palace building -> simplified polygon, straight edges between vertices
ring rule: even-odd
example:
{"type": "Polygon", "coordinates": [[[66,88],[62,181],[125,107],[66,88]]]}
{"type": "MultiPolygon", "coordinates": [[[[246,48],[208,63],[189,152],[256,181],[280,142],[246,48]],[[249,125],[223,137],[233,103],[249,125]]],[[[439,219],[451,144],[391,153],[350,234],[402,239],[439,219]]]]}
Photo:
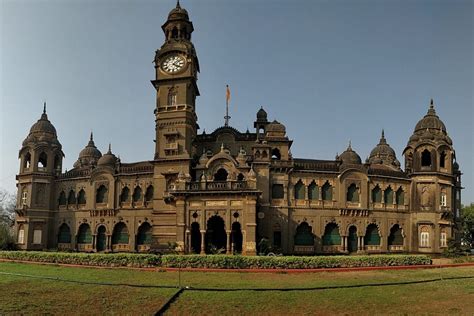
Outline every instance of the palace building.
{"type": "Polygon", "coordinates": [[[404,151],[404,169],[383,133],[364,163],[351,145],[333,160],[304,159],[293,157],[290,150],[293,142],[287,135],[286,126],[275,120],[271,121],[263,108],[258,109],[252,131],[242,132],[226,124],[210,133],[199,132],[196,99],[199,95],[197,75],[200,70],[197,54],[191,38],[194,28],[187,11],[177,3],[162,26],[165,39],[154,60],[156,76],[152,83],[156,90],[155,127],[155,155],[148,160],[130,163],[122,162],[110,149],[104,154],[95,146],[92,134],[71,170],[63,171],[62,161],[64,156],[56,129],[49,120],[45,109],[39,120],[32,126],[19,151],[20,169],[17,177],[18,197],[15,223],[18,247],[25,250],[66,249],[88,252],[166,252],[170,250],[200,254],[221,252],[256,255],[260,241],[265,238],[272,248],[287,254],[392,253],[399,252],[422,253],[440,253],[455,235],[460,213],[461,173],[456,161],[453,143],[431,100],[426,113],[417,123],[404,151]]]}

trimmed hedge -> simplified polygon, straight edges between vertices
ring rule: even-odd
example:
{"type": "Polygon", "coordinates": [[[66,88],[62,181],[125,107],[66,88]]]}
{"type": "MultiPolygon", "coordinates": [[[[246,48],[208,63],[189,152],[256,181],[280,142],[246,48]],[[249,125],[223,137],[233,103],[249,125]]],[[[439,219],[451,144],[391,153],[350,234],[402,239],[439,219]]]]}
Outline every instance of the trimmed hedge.
{"type": "Polygon", "coordinates": [[[28,261],[84,265],[118,267],[120,266],[133,267],[207,268],[234,269],[306,269],[329,268],[365,267],[384,266],[421,265],[431,265],[431,257],[424,255],[377,255],[355,256],[295,256],[279,257],[224,255],[165,255],[161,256],[149,254],[95,254],[27,251],[0,251],[0,259],[4,259],[28,261]]]}
{"type": "Polygon", "coordinates": [[[329,268],[365,267],[382,266],[421,265],[427,265],[431,264],[431,258],[424,255],[381,255],[359,256],[298,256],[276,257],[252,256],[206,255],[208,256],[192,255],[181,256],[175,255],[164,255],[161,260],[162,267],[201,268],[243,269],[306,269],[329,268]]]}
{"type": "Polygon", "coordinates": [[[122,266],[131,267],[155,267],[160,265],[160,256],[149,254],[126,254],[122,253],[106,254],[82,253],[51,252],[31,251],[0,251],[0,259],[6,259],[24,261],[29,261],[51,263],[71,264],[80,265],[101,266],[118,267],[122,266]]]}

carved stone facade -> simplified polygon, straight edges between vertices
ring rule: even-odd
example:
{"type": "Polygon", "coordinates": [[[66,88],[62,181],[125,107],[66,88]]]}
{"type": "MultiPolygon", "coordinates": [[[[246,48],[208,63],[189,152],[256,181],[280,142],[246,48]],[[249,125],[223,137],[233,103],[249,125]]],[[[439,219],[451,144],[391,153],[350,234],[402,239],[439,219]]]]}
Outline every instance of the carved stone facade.
{"type": "Polygon", "coordinates": [[[210,133],[198,133],[196,98],[199,94],[197,83],[199,64],[191,36],[194,29],[187,12],[178,5],[170,13],[164,26],[165,41],[155,56],[156,77],[152,82],[157,94],[155,114],[156,129],[155,152],[153,160],[124,164],[112,152],[111,148],[103,155],[95,146],[92,133],[72,170],[62,172],[63,153],[54,127],[48,119],[46,109],[23,143],[19,156],[21,162],[18,180],[18,196],[16,224],[19,248],[38,249],[56,248],[95,252],[137,252],[177,250],[182,253],[229,253],[256,254],[261,240],[267,240],[274,250],[289,254],[415,252],[440,253],[447,245],[447,240],[454,236],[460,209],[461,173],[455,159],[455,153],[443,122],[437,116],[432,101],[426,115],[420,120],[403,153],[405,157],[405,170],[401,169],[394,150],[388,145],[384,132],[364,164],[351,145],[333,160],[298,159],[293,157],[290,150],[293,141],[287,137],[285,126],[277,121],[269,121],[263,108],[258,110],[253,132],[241,132],[229,126],[223,126],[210,133]]]}

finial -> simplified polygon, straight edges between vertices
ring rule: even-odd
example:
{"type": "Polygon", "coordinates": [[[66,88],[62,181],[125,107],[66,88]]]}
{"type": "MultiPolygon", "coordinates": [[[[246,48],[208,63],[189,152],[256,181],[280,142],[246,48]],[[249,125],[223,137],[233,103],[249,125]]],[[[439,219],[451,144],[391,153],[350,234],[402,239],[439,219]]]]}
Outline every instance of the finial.
{"type": "Polygon", "coordinates": [[[350,141],[349,139],[348,150],[352,150],[351,143],[351,139],[350,141]]]}
{"type": "Polygon", "coordinates": [[[434,108],[434,102],[432,98],[431,97],[430,104],[430,108],[434,108]]]}
{"type": "Polygon", "coordinates": [[[225,144],[221,143],[221,151],[224,151],[224,145],[225,144]]]}
{"type": "Polygon", "coordinates": [[[178,0],[177,1],[176,8],[181,8],[180,5],[180,1],[178,0]]]}
{"type": "Polygon", "coordinates": [[[93,133],[91,130],[90,137],[90,141],[93,141],[93,133]]]}
{"type": "Polygon", "coordinates": [[[109,153],[111,153],[111,143],[109,143],[108,152],[109,153]]]}
{"type": "Polygon", "coordinates": [[[382,129],[382,138],[385,138],[384,133],[384,129],[382,129]]]}
{"type": "Polygon", "coordinates": [[[43,114],[46,114],[46,100],[44,103],[43,114]]]}

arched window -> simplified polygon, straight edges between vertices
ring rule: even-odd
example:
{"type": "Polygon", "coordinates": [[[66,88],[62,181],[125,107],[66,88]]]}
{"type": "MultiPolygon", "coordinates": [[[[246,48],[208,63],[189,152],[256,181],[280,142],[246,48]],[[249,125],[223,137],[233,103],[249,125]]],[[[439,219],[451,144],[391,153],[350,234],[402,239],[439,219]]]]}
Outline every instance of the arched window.
{"type": "Polygon", "coordinates": [[[98,189],[97,188],[96,199],[96,203],[106,203],[107,201],[107,193],[108,191],[105,185],[100,185],[98,189]]]}
{"type": "Polygon", "coordinates": [[[68,204],[71,205],[75,205],[76,203],[76,199],[75,192],[72,190],[70,190],[68,196],[68,204]]]}
{"type": "Polygon", "coordinates": [[[446,207],[447,205],[447,196],[446,192],[442,191],[440,197],[440,206],[442,207],[446,207]]]}
{"type": "Polygon", "coordinates": [[[352,183],[348,188],[346,197],[348,202],[352,202],[354,203],[359,202],[359,193],[356,184],[352,183]]]}
{"type": "Polygon", "coordinates": [[[395,224],[390,230],[390,234],[388,238],[388,244],[389,246],[393,245],[397,245],[399,246],[403,245],[403,238],[402,231],[399,225],[397,224],[395,224]]]}
{"type": "Polygon", "coordinates": [[[422,152],[421,157],[421,166],[431,166],[431,154],[429,150],[427,149],[426,149],[422,152]]]}
{"type": "Polygon", "coordinates": [[[294,242],[295,245],[307,246],[311,246],[314,245],[314,235],[313,235],[311,226],[306,222],[303,222],[297,227],[294,242]]]}
{"type": "Polygon", "coordinates": [[[281,158],[281,154],[279,149],[278,148],[274,148],[271,153],[271,158],[274,160],[280,160],[281,158]]]}
{"type": "Polygon", "coordinates": [[[339,227],[334,223],[330,223],[326,225],[324,234],[322,240],[323,238],[323,245],[329,246],[334,245],[341,245],[341,237],[339,231],[339,227]]]}
{"type": "Polygon", "coordinates": [[[381,189],[380,189],[379,185],[376,185],[372,190],[372,202],[375,203],[381,203],[382,197],[381,189]]]}
{"type": "Polygon", "coordinates": [[[238,181],[244,181],[244,175],[241,173],[240,172],[237,178],[238,181]]]}
{"type": "Polygon", "coordinates": [[[112,236],[112,244],[128,244],[129,240],[128,228],[127,227],[123,222],[120,222],[115,225],[112,236]]]}
{"type": "Polygon", "coordinates": [[[82,189],[81,189],[78,194],[77,201],[78,204],[82,205],[86,204],[86,195],[84,190],[82,189]]]}
{"type": "Polygon", "coordinates": [[[29,169],[31,164],[31,154],[28,152],[27,152],[23,159],[23,168],[25,169],[29,169]]]}
{"type": "Polygon", "coordinates": [[[261,157],[261,154],[259,150],[257,150],[255,154],[255,158],[258,159],[261,157]]]}
{"type": "Polygon", "coordinates": [[[147,202],[151,202],[153,199],[154,189],[152,185],[149,185],[147,188],[145,195],[145,201],[147,202]]]}
{"type": "Polygon", "coordinates": [[[88,244],[92,243],[92,235],[91,230],[89,225],[85,223],[84,223],[79,227],[78,234],[78,243],[81,244],[88,244]]]}
{"type": "Polygon", "coordinates": [[[396,192],[396,204],[399,205],[404,205],[404,192],[402,188],[400,187],[396,192]]]}
{"type": "Polygon", "coordinates": [[[268,158],[268,155],[266,150],[265,150],[263,151],[262,152],[262,159],[264,159],[268,158]]]}
{"type": "Polygon", "coordinates": [[[305,198],[305,187],[303,183],[302,183],[300,179],[295,185],[294,188],[294,195],[295,199],[302,200],[306,199],[305,198]]]}
{"type": "Polygon", "coordinates": [[[371,224],[367,226],[366,233],[364,237],[364,241],[365,245],[380,245],[380,237],[377,225],[375,224],[371,224]]]}
{"type": "Polygon", "coordinates": [[[142,198],[142,190],[140,186],[136,186],[134,190],[133,196],[132,199],[133,197],[133,202],[139,202],[142,198]]]}
{"type": "Polygon", "coordinates": [[[120,197],[120,202],[128,202],[130,199],[130,190],[126,185],[122,190],[120,197]]]}
{"type": "Polygon", "coordinates": [[[61,206],[67,205],[66,204],[66,195],[64,191],[61,191],[59,195],[58,201],[58,205],[61,206]]]}
{"type": "Polygon", "coordinates": [[[38,159],[38,168],[47,168],[47,154],[45,152],[41,152],[38,159]]]}
{"type": "Polygon", "coordinates": [[[430,243],[429,241],[430,237],[430,231],[428,227],[426,226],[422,226],[420,232],[420,247],[429,247],[430,243]]]}
{"type": "Polygon", "coordinates": [[[58,243],[70,243],[71,241],[71,235],[69,226],[67,224],[63,223],[59,228],[58,235],[58,243]]]}
{"type": "Polygon", "coordinates": [[[393,191],[389,185],[384,191],[384,203],[387,204],[393,204],[393,191]]]}
{"type": "Polygon", "coordinates": [[[447,155],[445,151],[442,151],[440,155],[440,166],[441,168],[445,168],[446,166],[446,161],[447,155]]]}
{"type": "Polygon", "coordinates": [[[308,187],[308,199],[311,200],[318,200],[319,198],[319,188],[317,184],[313,181],[308,187]]]}
{"type": "Polygon", "coordinates": [[[224,168],[220,168],[214,175],[214,181],[227,181],[228,173],[224,168]]]}
{"type": "Polygon", "coordinates": [[[170,89],[168,93],[168,105],[177,105],[177,92],[175,88],[174,87],[170,89]]]}
{"type": "Polygon", "coordinates": [[[322,200],[328,201],[332,200],[332,187],[329,183],[328,180],[322,187],[322,200]]]}
{"type": "Polygon", "coordinates": [[[283,184],[273,184],[272,187],[272,198],[275,199],[283,199],[284,197],[284,189],[283,184]]]}
{"type": "Polygon", "coordinates": [[[152,242],[152,228],[150,224],[146,222],[145,222],[139,227],[137,237],[137,244],[140,245],[150,245],[152,242]]]}

